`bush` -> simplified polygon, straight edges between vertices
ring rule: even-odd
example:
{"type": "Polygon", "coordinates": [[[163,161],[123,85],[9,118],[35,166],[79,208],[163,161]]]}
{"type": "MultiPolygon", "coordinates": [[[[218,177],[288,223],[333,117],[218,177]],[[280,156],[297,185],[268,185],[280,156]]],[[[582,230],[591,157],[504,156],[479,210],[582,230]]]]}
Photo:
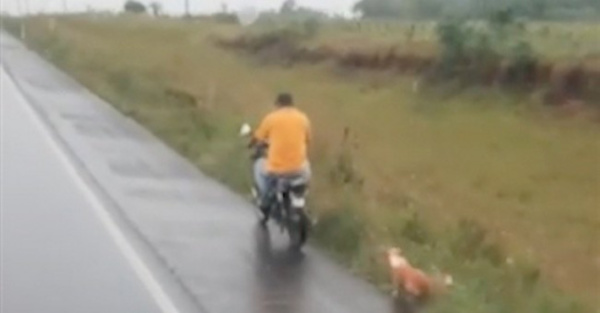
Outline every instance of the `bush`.
{"type": "Polygon", "coordinates": [[[146,7],[143,3],[133,0],[129,0],[125,3],[124,7],[124,11],[129,13],[142,14],[146,13],[146,7]]]}
{"type": "Polygon", "coordinates": [[[298,43],[303,37],[302,32],[296,29],[287,27],[288,28],[283,28],[277,29],[259,34],[249,38],[250,43],[251,42],[254,49],[257,50],[274,46],[298,47],[298,43]]]}
{"type": "Polygon", "coordinates": [[[530,45],[525,42],[521,41],[516,43],[510,48],[508,57],[510,64],[506,79],[507,84],[517,85],[535,82],[534,81],[537,63],[537,60],[530,45]]]}
{"type": "Polygon", "coordinates": [[[315,37],[319,32],[321,28],[321,23],[318,19],[314,18],[310,18],[303,22],[303,24],[304,32],[306,37],[311,38],[315,37]]]}
{"type": "Polygon", "coordinates": [[[537,59],[531,46],[522,38],[526,29],[517,22],[510,10],[503,10],[492,14],[482,27],[475,24],[469,24],[468,20],[462,19],[449,20],[438,24],[437,29],[438,40],[441,47],[441,52],[439,68],[445,75],[487,83],[500,80],[504,83],[511,85],[519,85],[532,81],[537,63],[537,59]]]}
{"type": "Polygon", "coordinates": [[[455,255],[462,256],[471,261],[475,261],[479,259],[487,261],[496,266],[500,265],[504,262],[503,253],[500,247],[497,243],[491,241],[487,231],[478,223],[472,220],[461,220],[458,224],[455,236],[451,243],[451,248],[455,255]]]}
{"type": "Polygon", "coordinates": [[[236,14],[228,13],[216,13],[211,16],[212,19],[218,23],[227,24],[239,25],[240,23],[238,16],[236,14]]]}
{"type": "Polygon", "coordinates": [[[473,37],[482,37],[478,39],[482,42],[484,41],[482,36],[475,36],[471,33],[471,29],[467,26],[465,22],[456,20],[451,20],[439,23],[436,30],[441,48],[440,68],[446,75],[455,75],[465,65],[476,50],[469,51],[468,47],[469,41],[473,41],[473,37]]]}

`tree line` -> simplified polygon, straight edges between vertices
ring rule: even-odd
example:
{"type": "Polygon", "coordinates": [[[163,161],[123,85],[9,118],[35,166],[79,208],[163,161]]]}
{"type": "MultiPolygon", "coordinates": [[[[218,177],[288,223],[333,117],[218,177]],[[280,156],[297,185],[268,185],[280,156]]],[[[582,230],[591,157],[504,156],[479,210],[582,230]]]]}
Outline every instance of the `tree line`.
{"type": "Polygon", "coordinates": [[[455,16],[473,18],[485,18],[497,11],[510,10],[515,16],[532,19],[600,19],[600,0],[361,0],[354,5],[355,12],[365,18],[404,18],[427,19],[436,19],[455,16]]]}

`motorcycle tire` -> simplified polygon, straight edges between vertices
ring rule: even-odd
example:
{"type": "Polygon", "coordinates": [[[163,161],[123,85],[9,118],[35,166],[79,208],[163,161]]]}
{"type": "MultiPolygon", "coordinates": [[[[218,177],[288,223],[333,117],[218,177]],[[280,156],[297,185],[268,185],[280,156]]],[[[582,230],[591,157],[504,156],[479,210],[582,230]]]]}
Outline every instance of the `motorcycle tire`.
{"type": "Polygon", "coordinates": [[[301,249],[304,245],[308,239],[310,223],[308,218],[304,212],[297,214],[295,219],[291,220],[288,227],[288,232],[291,246],[296,249],[301,249]]]}

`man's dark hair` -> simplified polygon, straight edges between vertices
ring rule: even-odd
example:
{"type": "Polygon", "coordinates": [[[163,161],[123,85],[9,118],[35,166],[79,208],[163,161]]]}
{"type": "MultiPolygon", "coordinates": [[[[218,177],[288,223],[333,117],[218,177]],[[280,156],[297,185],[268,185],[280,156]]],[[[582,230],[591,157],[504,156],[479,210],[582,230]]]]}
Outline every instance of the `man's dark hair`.
{"type": "Polygon", "coordinates": [[[289,93],[281,93],[277,96],[276,100],[276,104],[279,106],[292,106],[293,104],[293,98],[291,94],[289,93]]]}

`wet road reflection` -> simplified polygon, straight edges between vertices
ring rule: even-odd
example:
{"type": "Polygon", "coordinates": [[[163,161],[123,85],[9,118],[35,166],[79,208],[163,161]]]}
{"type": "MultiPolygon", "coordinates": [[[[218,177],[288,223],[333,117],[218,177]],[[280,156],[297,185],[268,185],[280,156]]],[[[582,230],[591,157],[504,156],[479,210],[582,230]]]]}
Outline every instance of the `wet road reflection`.
{"type": "MultiPolygon", "coordinates": [[[[289,248],[285,236],[280,234],[279,229],[266,227],[257,224],[254,230],[254,236],[256,260],[254,265],[256,277],[254,304],[253,312],[270,313],[297,313],[312,312],[312,307],[305,306],[306,298],[311,298],[310,284],[306,281],[306,277],[314,276],[314,269],[310,267],[309,257],[302,252],[289,248]]],[[[399,299],[390,299],[390,309],[380,313],[409,313],[422,311],[415,302],[399,299]]],[[[349,303],[355,299],[348,299],[349,303]]]]}
{"type": "Polygon", "coordinates": [[[301,303],[305,287],[303,279],[305,277],[304,273],[306,268],[305,255],[301,252],[290,249],[285,245],[279,245],[273,244],[270,228],[257,225],[255,231],[256,264],[255,264],[257,284],[256,290],[257,294],[255,298],[258,303],[256,303],[257,311],[267,313],[274,313],[287,312],[291,313],[302,312],[301,303]]]}
{"type": "MultiPolygon", "coordinates": [[[[257,225],[254,230],[255,257],[255,276],[253,304],[252,312],[269,313],[311,313],[328,312],[324,306],[318,306],[318,310],[325,310],[316,312],[314,304],[315,290],[308,289],[316,287],[309,282],[318,274],[316,269],[311,265],[310,255],[289,248],[287,244],[287,238],[281,234],[277,227],[267,228],[257,225]],[[306,299],[313,299],[311,302],[306,299]]],[[[389,299],[389,306],[387,310],[377,312],[381,313],[409,313],[418,311],[414,304],[404,301],[389,299]]],[[[346,301],[350,304],[357,300],[348,294],[346,301]]],[[[359,307],[354,307],[352,312],[360,312],[359,307]]]]}

